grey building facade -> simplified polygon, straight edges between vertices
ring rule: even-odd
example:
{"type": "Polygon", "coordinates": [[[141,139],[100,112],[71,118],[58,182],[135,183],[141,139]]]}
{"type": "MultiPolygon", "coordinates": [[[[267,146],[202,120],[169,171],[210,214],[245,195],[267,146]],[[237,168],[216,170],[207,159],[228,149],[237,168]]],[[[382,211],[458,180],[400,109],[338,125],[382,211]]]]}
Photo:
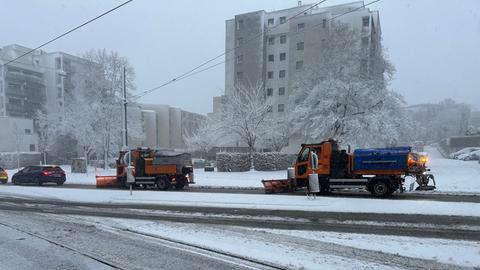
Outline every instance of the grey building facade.
{"type": "Polygon", "coordinates": [[[20,133],[23,139],[20,147],[20,151],[38,151],[38,136],[36,132],[34,120],[38,111],[62,112],[76,91],[82,91],[88,89],[88,84],[98,83],[102,73],[98,70],[94,70],[99,66],[87,60],[61,52],[48,53],[42,50],[38,50],[24,56],[6,65],[11,60],[31,51],[31,49],[17,44],[0,47],[0,119],[2,130],[0,144],[0,152],[13,151],[11,141],[19,141],[15,139],[20,133]],[[95,79],[95,74],[98,74],[98,79],[95,79]]]}
{"type": "Polygon", "coordinates": [[[31,49],[17,45],[10,45],[0,49],[0,116],[6,117],[29,118],[33,118],[37,110],[41,110],[46,99],[45,70],[43,66],[44,54],[42,51],[35,52],[5,66],[4,64],[10,60],[17,57],[31,49]]]}
{"type": "MultiPolygon", "coordinates": [[[[294,89],[293,84],[305,70],[318,65],[318,55],[322,48],[322,42],[332,22],[337,21],[348,25],[360,31],[362,40],[358,42],[374,53],[381,48],[381,30],[378,12],[364,7],[363,1],[327,7],[314,7],[301,14],[313,5],[301,5],[291,8],[272,12],[258,11],[237,15],[232,19],[226,21],[226,33],[225,94],[226,98],[239,84],[250,85],[262,84],[272,109],[271,114],[281,120],[288,111],[289,96],[294,89]]],[[[221,97],[214,99],[214,107],[221,106],[221,97]]],[[[358,64],[366,69],[370,68],[368,62],[358,64]]]]}
{"type": "Polygon", "coordinates": [[[184,138],[193,135],[206,120],[206,116],[199,114],[186,111],[166,105],[152,104],[137,104],[138,111],[132,113],[140,113],[141,115],[143,131],[145,135],[143,141],[135,141],[136,146],[144,146],[152,148],[161,148],[182,149],[186,149],[184,138]]]}

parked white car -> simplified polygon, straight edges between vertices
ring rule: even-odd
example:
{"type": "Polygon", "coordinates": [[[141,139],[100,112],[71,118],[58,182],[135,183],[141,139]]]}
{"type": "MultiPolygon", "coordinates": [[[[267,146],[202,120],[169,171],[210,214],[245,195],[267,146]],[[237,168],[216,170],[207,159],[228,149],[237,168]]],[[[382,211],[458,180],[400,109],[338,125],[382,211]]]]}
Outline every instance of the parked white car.
{"type": "Polygon", "coordinates": [[[480,157],[480,147],[467,147],[451,154],[450,153],[450,158],[454,159],[465,160],[478,160],[480,157]]]}

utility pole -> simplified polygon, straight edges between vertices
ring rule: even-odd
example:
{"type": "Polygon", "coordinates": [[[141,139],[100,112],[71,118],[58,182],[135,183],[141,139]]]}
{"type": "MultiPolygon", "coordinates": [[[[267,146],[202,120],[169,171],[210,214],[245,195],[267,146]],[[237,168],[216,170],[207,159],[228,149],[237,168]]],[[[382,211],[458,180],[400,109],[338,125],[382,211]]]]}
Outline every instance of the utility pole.
{"type": "Polygon", "coordinates": [[[126,81],[126,67],[124,67],[123,70],[123,145],[126,150],[128,147],[128,136],[127,117],[127,100],[126,81]]]}

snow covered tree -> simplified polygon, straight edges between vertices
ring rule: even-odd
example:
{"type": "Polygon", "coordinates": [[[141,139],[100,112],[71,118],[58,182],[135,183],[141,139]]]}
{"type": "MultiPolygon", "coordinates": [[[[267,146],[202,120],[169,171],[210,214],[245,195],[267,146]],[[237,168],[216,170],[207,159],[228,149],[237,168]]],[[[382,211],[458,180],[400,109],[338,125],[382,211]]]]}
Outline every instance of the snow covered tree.
{"type": "Polygon", "coordinates": [[[272,151],[279,152],[288,145],[289,131],[287,123],[285,119],[275,122],[275,120],[271,118],[268,118],[264,126],[267,127],[264,131],[261,138],[261,145],[268,149],[272,151]]]}
{"type": "Polygon", "coordinates": [[[66,108],[63,121],[62,120],[61,132],[72,137],[82,149],[84,157],[88,166],[89,156],[95,148],[97,146],[101,143],[102,135],[97,129],[100,123],[103,119],[99,117],[102,109],[100,104],[95,102],[91,102],[80,93],[75,96],[75,102],[66,108]]]}
{"type": "MultiPolygon", "coordinates": [[[[47,110],[38,113],[36,123],[40,136],[40,144],[43,151],[67,138],[82,148],[83,154],[87,160],[91,154],[95,153],[97,158],[103,156],[105,166],[107,166],[109,157],[116,156],[121,145],[122,107],[123,101],[122,97],[123,73],[123,68],[126,67],[128,96],[132,96],[128,93],[135,89],[133,82],[135,74],[127,59],[119,56],[116,52],[106,52],[106,50],[93,50],[86,53],[81,57],[85,60],[67,75],[70,91],[64,93],[64,109],[60,111],[47,110]]],[[[129,136],[142,138],[141,119],[135,119],[135,114],[129,114],[129,136]]]]}
{"type": "Polygon", "coordinates": [[[385,58],[380,47],[372,50],[362,38],[360,32],[346,25],[338,23],[333,23],[321,45],[316,66],[305,67],[307,71],[297,78],[297,82],[294,86],[289,106],[292,110],[289,122],[293,125],[292,136],[304,141],[319,141],[330,138],[334,138],[342,142],[358,146],[364,146],[393,143],[399,139],[399,134],[406,119],[402,116],[403,97],[386,87],[394,71],[393,67],[385,58]]]}
{"type": "MultiPolygon", "coordinates": [[[[89,64],[84,72],[83,77],[87,78],[91,81],[95,80],[93,84],[85,86],[85,93],[91,93],[92,102],[97,102],[101,104],[97,111],[99,118],[95,126],[102,139],[98,142],[97,153],[99,155],[103,154],[104,165],[107,166],[109,157],[117,155],[122,138],[121,130],[122,124],[122,107],[123,72],[124,66],[126,70],[127,99],[135,88],[134,82],[135,76],[135,71],[126,58],[119,56],[117,52],[108,52],[105,49],[101,50],[91,50],[82,55],[82,58],[87,59],[89,64]]],[[[133,114],[129,114],[129,136],[134,137],[142,137],[140,124],[140,119],[133,119],[133,114]]]]}
{"type": "Polygon", "coordinates": [[[413,135],[416,140],[431,141],[440,141],[452,136],[461,136],[466,134],[468,130],[468,126],[471,110],[469,105],[461,103],[458,103],[451,99],[446,99],[435,104],[422,104],[410,106],[406,109],[412,121],[417,127],[413,135]]]}
{"type": "Polygon", "coordinates": [[[226,97],[224,104],[222,104],[221,112],[214,121],[220,124],[220,128],[225,135],[238,138],[238,140],[248,146],[251,157],[260,139],[270,127],[268,124],[268,117],[270,106],[267,101],[263,85],[259,83],[252,85],[237,85],[230,95],[226,97]]]}
{"type": "Polygon", "coordinates": [[[201,152],[204,158],[206,158],[208,153],[214,146],[218,146],[222,141],[223,136],[219,123],[216,123],[212,118],[208,118],[193,134],[189,134],[184,138],[186,145],[188,149],[201,152]]]}

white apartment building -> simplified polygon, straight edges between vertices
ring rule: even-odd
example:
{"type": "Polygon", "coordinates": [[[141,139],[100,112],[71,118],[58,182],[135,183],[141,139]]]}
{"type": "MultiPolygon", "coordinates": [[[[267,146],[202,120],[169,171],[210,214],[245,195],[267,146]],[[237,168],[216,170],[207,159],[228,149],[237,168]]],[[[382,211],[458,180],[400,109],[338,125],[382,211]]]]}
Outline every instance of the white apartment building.
{"type": "MultiPolygon", "coordinates": [[[[262,10],[237,15],[232,19],[226,21],[226,41],[225,46],[227,53],[225,67],[225,93],[226,99],[237,84],[254,85],[258,83],[263,83],[268,100],[272,107],[271,114],[281,120],[288,109],[287,105],[295,80],[306,68],[318,65],[317,56],[322,48],[322,42],[332,22],[337,21],[346,24],[361,31],[362,46],[366,45],[370,48],[380,48],[381,30],[378,11],[373,11],[364,7],[363,1],[327,7],[314,7],[298,16],[294,16],[312,7],[312,4],[304,5],[299,1],[299,5],[292,8],[270,12],[262,10]]],[[[217,96],[214,100],[214,113],[218,108],[223,98],[217,96]]],[[[368,63],[358,63],[367,67],[368,63]]]]}

